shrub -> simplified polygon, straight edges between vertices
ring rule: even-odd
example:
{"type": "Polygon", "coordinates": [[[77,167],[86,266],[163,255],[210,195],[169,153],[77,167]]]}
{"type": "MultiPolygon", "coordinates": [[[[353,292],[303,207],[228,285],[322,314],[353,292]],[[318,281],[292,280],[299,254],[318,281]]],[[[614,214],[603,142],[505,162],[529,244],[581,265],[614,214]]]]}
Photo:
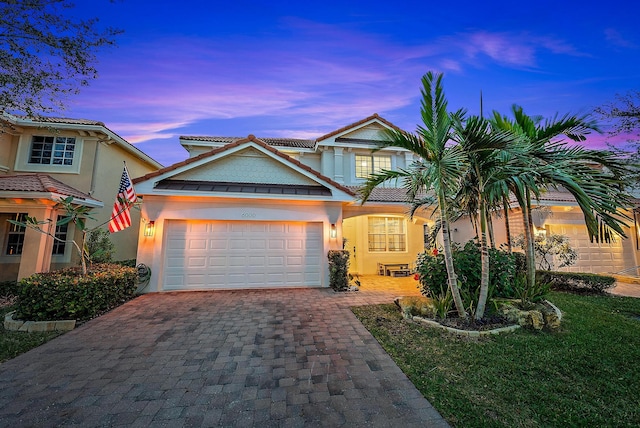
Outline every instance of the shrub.
{"type": "Polygon", "coordinates": [[[0,297],[16,296],[18,293],[18,285],[17,281],[3,281],[1,282],[0,283],[0,297]]]}
{"type": "Polygon", "coordinates": [[[136,259],[128,259],[126,260],[114,261],[110,263],[117,265],[127,267],[132,267],[132,268],[136,267],[136,259]]]}
{"type": "Polygon", "coordinates": [[[107,231],[103,229],[95,229],[89,233],[86,244],[89,257],[92,263],[108,263],[112,261],[112,256],[115,251],[115,247],[111,240],[107,231]]]}
{"type": "Polygon", "coordinates": [[[52,272],[35,274],[20,281],[19,288],[16,318],[35,321],[71,319],[82,320],[90,319],[125,302],[133,297],[137,286],[137,273],[134,268],[124,267],[108,264],[95,264],[89,270],[84,276],[79,268],[70,268],[52,272]]]}
{"type": "MultiPolygon", "coordinates": [[[[461,294],[466,308],[473,308],[478,297],[481,279],[481,255],[478,243],[469,240],[462,249],[454,244],[452,251],[454,266],[459,282],[461,294]]],[[[521,260],[524,256],[518,253],[513,253],[500,249],[489,249],[490,264],[489,277],[489,297],[516,298],[516,291],[513,285],[516,275],[524,273],[525,265],[521,260]]],[[[444,296],[448,290],[447,275],[443,253],[432,255],[428,253],[420,253],[417,258],[416,269],[420,283],[419,287],[423,295],[434,298],[444,296]]]]}
{"type": "Polygon", "coordinates": [[[537,271],[535,279],[539,282],[549,283],[552,289],[579,292],[584,292],[603,293],[614,285],[616,281],[614,277],[602,275],[587,273],[559,272],[553,271],[537,271]]]}
{"type": "MultiPolygon", "coordinates": [[[[570,266],[575,264],[578,257],[577,253],[571,246],[569,237],[561,234],[550,233],[548,234],[539,234],[534,237],[534,248],[538,269],[550,271],[554,268],[554,261],[561,263],[556,267],[561,268],[570,266]]],[[[514,245],[524,249],[525,244],[524,239],[524,235],[520,234],[513,239],[514,245]]]]}
{"type": "Polygon", "coordinates": [[[346,291],[349,287],[349,278],[348,274],[349,262],[349,252],[345,250],[330,250],[328,253],[330,280],[330,286],[337,291],[346,291]]]}

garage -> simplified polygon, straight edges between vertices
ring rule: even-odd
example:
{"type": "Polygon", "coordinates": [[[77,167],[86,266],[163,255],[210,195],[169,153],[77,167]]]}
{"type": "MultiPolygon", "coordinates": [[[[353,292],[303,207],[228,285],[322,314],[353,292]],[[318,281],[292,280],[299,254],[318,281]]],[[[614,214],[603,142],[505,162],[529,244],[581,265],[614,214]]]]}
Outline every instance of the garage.
{"type": "MultiPolygon", "coordinates": [[[[632,239],[625,239],[619,238],[612,242],[608,243],[590,242],[586,226],[569,224],[571,225],[550,225],[550,232],[565,235],[569,237],[571,245],[578,254],[578,259],[575,265],[562,269],[577,272],[604,273],[614,273],[635,266],[633,243],[632,239]]],[[[629,230],[626,234],[630,235],[629,230]]]]}
{"type": "Polygon", "coordinates": [[[284,287],[318,287],[322,285],[323,265],[323,224],[319,222],[236,221],[203,221],[167,220],[165,229],[163,290],[176,290],[284,287]]]}

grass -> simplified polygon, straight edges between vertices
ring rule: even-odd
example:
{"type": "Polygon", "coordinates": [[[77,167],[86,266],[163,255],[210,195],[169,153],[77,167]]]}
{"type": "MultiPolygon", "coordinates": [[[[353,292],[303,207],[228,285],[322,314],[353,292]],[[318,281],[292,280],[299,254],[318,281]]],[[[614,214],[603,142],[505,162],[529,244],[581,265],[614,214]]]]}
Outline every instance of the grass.
{"type": "Polygon", "coordinates": [[[549,297],[564,313],[563,325],[557,333],[538,333],[522,330],[511,334],[479,339],[463,338],[404,320],[394,304],[357,307],[351,309],[414,384],[451,425],[462,427],[550,427],[583,426],[640,427],[640,299],[623,297],[575,295],[555,292],[549,297]]]}
{"type": "MultiPolygon", "coordinates": [[[[61,334],[60,332],[36,332],[32,333],[13,331],[8,331],[4,329],[3,322],[0,325],[0,363],[4,362],[40,345],[61,334]]],[[[0,319],[3,320],[6,314],[15,308],[12,306],[0,307],[0,319]]]]}

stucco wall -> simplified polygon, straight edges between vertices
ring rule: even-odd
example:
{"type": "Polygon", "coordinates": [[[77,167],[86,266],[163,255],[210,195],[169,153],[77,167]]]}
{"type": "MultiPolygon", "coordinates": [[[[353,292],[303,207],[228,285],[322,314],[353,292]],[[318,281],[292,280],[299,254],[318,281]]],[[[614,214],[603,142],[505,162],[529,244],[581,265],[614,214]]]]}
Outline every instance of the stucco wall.
{"type": "MultiPolygon", "coordinates": [[[[145,199],[142,215],[146,218],[154,220],[155,228],[154,237],[145,237],[142,224],[139,230],[139,243],[137,257],[138,263],[143,263],[151,268],[152,276],[149,285],[145,288],[145,292],[162,290],[164,251],[164,227],[167,220],[189,219],[206,220],[225,220],[322,222],[324,230],[324,255],[331,249],[340,249],[342,240],[340,228],[336,239],[329,238],[330,227],[332,223],[341,224],[341,204],[333,202],[293,201],[278,201],[255,199],[176,197],[160,197],[147,195],[145,199]]],[[[325,274],[322,282],[323,286],[328,286],[328,265],[325,257],[322,268],[325,274]]]]}

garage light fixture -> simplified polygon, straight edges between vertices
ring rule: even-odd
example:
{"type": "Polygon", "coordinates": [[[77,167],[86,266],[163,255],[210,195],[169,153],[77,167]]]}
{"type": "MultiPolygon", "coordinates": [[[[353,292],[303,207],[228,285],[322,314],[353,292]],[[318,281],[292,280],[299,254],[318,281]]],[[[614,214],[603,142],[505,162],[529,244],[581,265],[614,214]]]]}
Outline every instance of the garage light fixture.
{"type": "Polygon", "coordinates": [[[155,224],[154,226],[154,221],[148,221],[146,225],[145,224],[144,235],[149,237],[153,236],[154,232],[155,224]]]}
{"type": "Polygon", "coordinates": [[[334,223],[332,223],[330,229],[330,238],[333,239],[337,238],[337,231],[336,224],[334,223]]]}

